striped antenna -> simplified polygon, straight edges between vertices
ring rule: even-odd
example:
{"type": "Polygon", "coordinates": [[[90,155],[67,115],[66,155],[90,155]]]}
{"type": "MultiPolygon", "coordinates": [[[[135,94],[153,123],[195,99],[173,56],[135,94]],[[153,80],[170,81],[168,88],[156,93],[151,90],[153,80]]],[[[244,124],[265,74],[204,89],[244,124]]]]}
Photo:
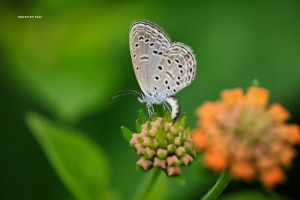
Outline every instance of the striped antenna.
{"type": "Polygon", "coordinates": [[[141,93],[140,92],[133,90],[121,90],[119,91],[118,91],[116,95],[112,97],[108,100],[108,104],[110,104],[111,101],[116,98],[119,97],[133,94],[137,96],[141,93]]]}

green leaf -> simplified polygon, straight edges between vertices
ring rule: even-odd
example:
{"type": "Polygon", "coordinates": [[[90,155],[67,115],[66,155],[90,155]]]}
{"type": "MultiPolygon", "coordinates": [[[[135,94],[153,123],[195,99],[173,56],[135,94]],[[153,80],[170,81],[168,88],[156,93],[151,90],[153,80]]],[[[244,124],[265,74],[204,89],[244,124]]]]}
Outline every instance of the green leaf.
{"type": "Polygon", "coordinates": [[[146,123],[147,119],[147,118],[142,109],[139,111],[139,116],[140,124],[142,124],[146,123]]]}
{"type": "Polygon", "coordinates": [[[167,174],[167,178],[172,181],[181,185],[185,185],[185,180],[183,176],[179,175],[173,176],[168,176],[167,174]]]}
{"type": "Polygon", "coordinates": [[[193,166],[198,166],[200,162],[199,159],[199,158],[197,155],[195,158],[194,157],[192,161],[188,163],[188,166],[192,167],[193,166]]]}
{"type": "Polygon", "coordinates": [[[158,114],[154,113],[151,118],[152,123],[153,122],[156,121],[158,116],[156,115],[158,114]]]}
{"type": "Polygon", "coordinates": [[[146,170],[142,167],[140,165],[136,165],[135,170],[136,168],[136,171],[143,173],[145,173],[149,171],[149,170],[153,168],[148,168],[150,169],[146,170]]]}
{"type": "Polygon", "coordinates": [[[111,199],[107,193],[110,182],[110,172],[107,158],[103,151],[92,141],[88,137],[81,133],[54,123],[38,114],[34,113],[28,113],[26,116],[26,122],[34,137],[36,138],[53,167],[61,179],[76,199],[84,200],[95,199],[111,199]]]}
{"type": "Polygon", "coordinates": [[[132,137],[132,133],[133,135],[132,131],[131,131],[127,128],[123,126],[122,125],[121,129],[123,136],[129,143],[132,137]]]}
{"type": "Polygon", "coordinates": [[[149,132],[152,128],[152,127],[151,123],[148,123],[147,125],[147,129],[149,132]]]}
{"type": "Polygon", "coordinates": [[[185,129],[184,134],[186,135],[190,134],[191,131],[189,130],[192,128],[189,127],[185,129]]]}
{"type": "Polygon", "coordinates": [[[174,125],[173,125],[175,129],[179,130],[179,123],[180,123],[177,119],[174,125]]]}
{"type": "Polygon", "coordinates": [[[138,120],[137,118],[136,122],[135,126],[136,124],[136,129],[139,134],[142,130],[141,125],[139,122],[139,118],[138,120]]]}
{"type": "Polygon", "coordinates": [[[258,80],[257,79],[253,79],[252,82],[252,86],[259,87],[260,84],[258,80]]]}
{"type": "Polygon", "coordinates": [[[180,120],[179,125],[183,127],[185,126],[187,118],[187,116],[183,116],[180,120]]]}
{"type": "Polygon", "coordinates": [[[168,123],[172,122],[172,120],[171,113],[167,111],[166,113],[165,111],[164,117],[168,123]]]}
{"type": "Polygon", "coordinates": [[[165,112],[164,108],[162,104],[153,104],[154,112],[158,115],[156,116],[163,117],[165,113],[165,112]]]}

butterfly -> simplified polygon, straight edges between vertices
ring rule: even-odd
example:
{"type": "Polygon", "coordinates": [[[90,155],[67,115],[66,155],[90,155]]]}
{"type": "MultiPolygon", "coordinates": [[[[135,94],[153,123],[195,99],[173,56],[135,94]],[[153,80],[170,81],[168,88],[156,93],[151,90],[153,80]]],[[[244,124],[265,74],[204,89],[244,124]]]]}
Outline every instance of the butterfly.
{"type": "Polygon", "coordinates": [[[181,43],[173,43],[168,35],[158,26],[151,22],[142,20],[132,22],[130,27],[129,36],[129,40],[130,52],[134,71],[142,92],[132,91],[133,93],[138,95],[138,100],[143,103],[146,103],[149,114],[152,115],[154,111],[152,104],[163,104],[171,111],[171,115],[173,122],[176,120],[180,113],[180,105],[179,100],[174,97],[177,92],[191,84],[194,79],[196,71],[196,60],[194,55],[189,47],[181,43]],[[173,108],[169,109],[168,104],[173,108]]]}

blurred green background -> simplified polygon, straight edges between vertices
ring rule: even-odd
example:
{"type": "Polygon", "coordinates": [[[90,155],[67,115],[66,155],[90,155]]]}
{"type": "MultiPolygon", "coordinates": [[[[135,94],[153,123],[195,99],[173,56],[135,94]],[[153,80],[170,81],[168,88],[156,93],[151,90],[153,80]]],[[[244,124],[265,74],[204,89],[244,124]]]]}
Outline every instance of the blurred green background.
{"type": "MultiPolygon", "coordinates": [[[[105,173],[109,192],[117,199],[130,199],[134,193],[136,188],[146,175],[136,172],[135,166],[138,156],[131,152],[120,131],[121,124],[134,130],[138,112],[142,108],[146,111],[145,105],[139,103],[134,95],[118,98],[107,105],[107,100],[119,90],[124,89],[140,90],[132,68],[128,42],[129,27],[132,21],[139,19],[147,19],[161,26],[170,36],[173,41],[185,43],[191,47],[196,55],[197,63],[197,74],[193,83],[175,96],[181,101],[182,110],[188,117],[187,125],[195,127],[196,119],[194,115],[195,109],[206,100],[216,100],[221,90],[228,88],[241,87],[245,89],[256,79],[271,92],[270,102],[280,102],[292,113],[291,123],[300,123],[299,89],[300,77],[300,2],[291,0],[261,1],[197,1],[193,2],[177,1],[49,1],[0,1],[0,110],[1,114],[0,133],[0,199],[75,199],[63,183],[52,167],[46,155],[29,128],[32,120],[28,122],[28,112],[32,111],[40,114],[30,119],[44,118],[54,126],[62,126],[84,135],[97,145],[103,157],[102,161],[108,169],[105,173]],[[17,16],[42,16],[41,18],[21,19],[17,16]]],[[[197,167],[182,169],[187,185],[181,186],[169,181],[162,175],[156,189],[157,199],[198,199],[209,189],[217,177],[197,167]]],[[[280,195],[295,199],[300,198],[299,183],[300,160],[297,156],[289,172],[286,183],[275,188],[280,195]]],[[[257,183],[232,182],[225,192],[227,199],[238,199],[250,193],[264,199],[265,193],[257,183]],[[245,190],[244,194],[235,194],[245,190]]],[[[71,144],[65,142],[66,149],[71,144]]]]}

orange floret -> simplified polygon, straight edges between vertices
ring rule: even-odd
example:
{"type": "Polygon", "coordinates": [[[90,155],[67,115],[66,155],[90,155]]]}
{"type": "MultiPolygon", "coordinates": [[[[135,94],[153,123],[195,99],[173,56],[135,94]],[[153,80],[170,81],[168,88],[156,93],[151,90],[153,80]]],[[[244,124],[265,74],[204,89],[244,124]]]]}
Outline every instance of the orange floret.
{"type": "Polygon", "coordinates": [[[251,180],[255,175],[255,170],[253,165],[249,162],[244,161],[240,161],[240,162],[235,163],[231,166],[230,170],[234,177],[246,180],[251,180]]]}
{"type": "Polygon", "coordinates": [[[279,156],[280,162],[281,162],[283,166],[289,166],[291,162],[291,161],[294,157],[295,155],[295,151],[294,149],[290,147],[286,147],[286,148],[282,150],[279,156]]]}
{"type": "Polygon", "coordinates": [[[296,124],[287,124],[286,127],[288,137],[288,141],[292,144],[300,143],[300,130],[298,125],[296,124]]]}
{"type": "Polygon", "coordinates": [[[267,103],[269,95],[269,91],[263,88],[255,87],[249,87],[247,91],[245,98],[246,96],[246,102],[247,104],[255,106],[261,108],[265,107],[267,103]]]}
{"type": "Polygon", "coordinates": [[[192,139],[195,147],[199,149],[204,149],[206,145],[206,135],[204,134],[199,130],[195,130],[192,134],[192,139]]]}
{"type": "Polygon", "coordinates": [[[225,155],[220,152],[212,151],[207,151],[209,152],[205,152],[204,157],[204,161],[205,165],[209,167],[213,170],[219,172],[223,170],[227,167],[227,160],[225,155]]]}
{"type": "Polygon", "coordinates": [[[204,102],[202,106],[201,106],[196,110],[196,114],[200,116],[211,116],[215,114],[215,106],[213,102],[207,101],[205,102],[204,102]]]}
{"type": "Polygon", "coordinates": [[[283,170],[282,172],[281,168],[275,166],[275,167],[272,168],[261,173],[260,178],[260,179],[264,186],[268,187],[272,187],[277,184],[283,182],[285,180],[285,176],[283,170]]]}
{"type": "Polygon", "coordinates": [[[240,88],[234,88],[236,89],[224,90],[221,92],[221,96],[225,103],[231,104],[241,101],[243,98],[243,90],[240,88]]]}
{"type": "Polygon", "coordinates": [[[276,121],[281,122],[282,122],[288,119],[290,115],[288,111],[282,106],[279,103],[276,103],[272,104],[269,108],[268,113],[273,116],[276,120],[276,121]]]}

